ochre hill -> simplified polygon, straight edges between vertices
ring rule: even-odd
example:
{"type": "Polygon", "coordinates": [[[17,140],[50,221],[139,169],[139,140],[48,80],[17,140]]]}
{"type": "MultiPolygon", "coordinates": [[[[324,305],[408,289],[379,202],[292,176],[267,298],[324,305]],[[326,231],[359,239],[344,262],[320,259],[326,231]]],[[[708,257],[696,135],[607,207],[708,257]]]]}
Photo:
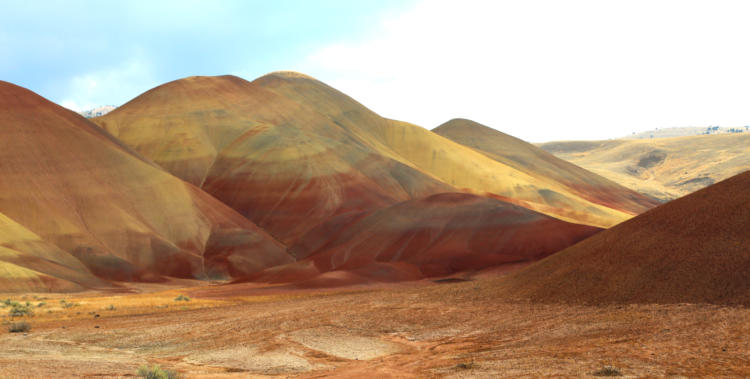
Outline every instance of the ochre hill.
{"type": "Polygon", "coordinates": [[[496,199],[464,193],[442,193],[420,199],[410,200],[367,214],[344,217],[312,230],[292,249],[301,261],[268,269],[245,279],[256,281],[276,283],[291,283],[299,287],[310,287],[417,279],[450,275],[457,272],[468,272],[505,265],[517,266],[533,262],[590,236],[600,230],[594,227],[569,223],[496,199]],[[335,240],[328,242],[332,231],[336,232],[335,240]]]}
{"type": "Polygon", "coordinates": [[[434,132],[451,140],[479,151],[495,160],[518,170],[531,172],[548,182],[558,183],[570,192],[593,203],[605,206],[631,214],[639,214],[657,205],[658,202],[594,173],[559,158],[529,143],[473,121],[464,119],[453,119],[432,130],[434,132]]]}
{"type": "Polygon", "coordinates": [[[403,201],[442,192],[469,191],[479,194],[489,193],[512,199],[527,207],[567,221],[607,227],[622,221],[648,207],[649,203],[623,205],[582,189],[589,184],[560,183],[548,176],[530,169],[514,167],[417,126],[383,118],[344,94],[310,77],[296,73],[283,72],[266,75],[251,82],[232,76],[212,77],[192,77],[175,81],[150,90],[95,122],[134,149],[174,174],[202,188],[253,221],[283,242],[292,245],[308,231],[331,218],[344,214],[371,211],[403,201]]]}
{"type": "Polygon", "coordinates": [[[216,77],[193,77],[171,82],[151,90],[96,121],[107,130],[169,171],[197,185],[235,209],[284,242],[291,244],[300,236],[330,217],[351,212],[369,211],[418,196],[453,190],[450,186],[394,158],[383,146],[370,144],[369,139],[352,132],[326,112],[331,107],[323,101],[304,103],[267,89],[263,84],[276,76],[264,78],[252,83],[233,76],[216,77]]]}
{"type": "Polygon", "coordinates": [[[4,277],[25,278],[29,288],[88,287],[103,284],[90,274],[109,280],[157,280],[162,276],[193,277],[221,277],[238,276],[291,260],[284,246],[231,209],[197,188],[165,172],[113,138],[107,133],[77,114],[58,106],[27,90],[0,80],[0,213],[0,243],[4,277]],[[49,277],[60,279],[50,284],[43,284],[49,277]]]}
{"type": "MultiPolygon", "coordinates": [[[[571,191],[564,185],[531,168],[520,165],[514,166],[494,160],[471,148],[449,140],[421,127],[404,122],[384,119],[344,94],[316,80],[300,74],[271,74],[260,78],[253,82],[288,98],[303,104],[312,104],[351,133],[359,136],[383,153],[433,176],[452,186],[480,193],[490,193],[517,200],[527,207],[567,221],[607,227],[629,218],[656,204],[645,197],[629,192],[638,199],[627,206],[614,208],[601,204],[609,199],[597,199],[598,203],[592,202],[571,191]]],[[[603,194],[588,193],[588,197],[595,198],[603,194]]],[[[578,183],[583,187],[587,183],[578,183]]]]}
{"type": "Polygon", "coordinates": [[[70,254],[49,243],[44,241],[37,235],[0,213],[0,292],[45,292],[50,290],[58,292],[77,291],[87,288],[106,287],[106,283],[96,277],[77,259],[70,254]]]}
{"type": "Polygon", "coordinates": [[[548,302],[570,302],[596,304],[607,303],[679,303],[750,304],[750,206],[750,170],[684,197],[667,203],[579,243],[532,265],[508,278],[501,291],[510,295],[548,302]]]}
{"type": "Polygon", "coordinates": [[[737,174],[750,168],[750,133],[693,136],[670,138],[638,139],[624,139],[601,141],[574,141],[552,142],[541,144],[541,148],[555,155],[637,191],[666,201],[680,197],[737,174]]]}

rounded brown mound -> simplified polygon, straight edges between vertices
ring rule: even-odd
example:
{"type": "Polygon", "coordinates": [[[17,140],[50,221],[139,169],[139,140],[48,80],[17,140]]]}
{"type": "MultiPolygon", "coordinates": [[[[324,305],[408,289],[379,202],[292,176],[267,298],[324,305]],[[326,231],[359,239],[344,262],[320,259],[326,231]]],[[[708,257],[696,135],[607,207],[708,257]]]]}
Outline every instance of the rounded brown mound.
{"type": "Polygon", "coordinates": [[[443,193],[404,202],[367,214],[356,215],[346,218],[349,224],[341,228],[333,242],[319,235],[330,234],[331,227],[324,225],[311,231],[292,250],[297,256],[306,258],[295,263],[266,270],[247,279],[262,282],[300,282],[330,271],[346,271],[356,273],[356,277],[378,282],[398,280],[409,280],[448,275],[458,272],[477,270],[493,266],[533,262],[598,232],[598,228],[564,222],[500,200],[464,193],[443,193]]]}
{"type": "Polygon", "coordinates": [[[750,304],[750,206],[750,172],[746,172],[694,193],[663,205],[601,233],[512,275],[502,287],[509,293],[545,302],[559,301],[596,304],[607,303],[679,303],[750,304]]]}
{"type": "MultiPolygon", "coordinates": [[[[0,255],[0,260],[87,286],[93,281],[80,277],[61,276],[66,270],[51,267],[52,262],[73,270],[81,269],[81,262],[94,274],[105,279],[120,280],[153,280],[161,276],[194,277],[242,275],[291,260],[282,245],[245,218],[199,189],[163,171],[84,118],[23,88],[0,80],[0,212],[16,224],[26,229],[29,236],[20,238],[17,231],[0,230],[0,234],[16,234],[0,240],[0,245],[12,248],[17,253],[0,255]],[[38,239],[57,249],[42,249],[38,239]]],[[[10,222],[0,223],[0,227],[9,228],[10,222]]]]}

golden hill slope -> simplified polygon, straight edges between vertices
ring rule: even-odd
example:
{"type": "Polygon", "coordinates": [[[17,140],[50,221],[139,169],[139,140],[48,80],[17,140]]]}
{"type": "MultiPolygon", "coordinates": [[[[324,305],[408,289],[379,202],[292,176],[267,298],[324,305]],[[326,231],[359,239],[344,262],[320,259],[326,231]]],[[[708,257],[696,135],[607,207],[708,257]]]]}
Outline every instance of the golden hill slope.
{"type": "Polygon", "coordinates": [[[750,135],[742,134],[719,134],[715,135],[633,140],[627,139],[600,141],[573,141],[551,142],[539,145],[542,149],[632,189],[663,200],[675,199],[722,180],[750,168],[750,135]]]}
{"type": "Polygon", "coordinates": [[[384,119],[344,94],[312,78],[300,74],[280,72],[267,75],[250,82],[234,77],[192,77],[168,83],[147,92],[95,122],[136,150],[176,175],[197,185],[240,212],[285,242],[291,244],[308,230],[330,217],[347,212],[372,210],[397,202],[437,193],[465,189],[478,193],[490,193],[514,199],[535,210],[569,221],[599,226],[610,226],[628,218],[646,207],[607,206],[606,200],[593,201],[595,194],[585,198],[565,185],[533,170],[511,166],[415,125],[384,119]]]}
{"type": "Polygon", "coordinates": [[[7,292],[42,292],[50,290],[61,291],[73,291],[96,287],[104,287],[108,285],[93,275],[80,261],[68,253],[51,244],[44,241],[37,235],[0,213],[0,291],[7,292]]]}
{"type": "Polygon", "coordinates": [[[559,158],[529,143],[473,121],[464,119],[453,119],[432,130],[434,132],[451,140],[479,151],[491,158],[508,166],[521,170],[532,172],[547,181],[561,184],[564,188],[588,201],[632,214],[640,214],[659,203],[603,177],[559,158]]]}
{"type": "MultiPolygon", "coordinates": [[[[30,91],[6,82],[0,83],[0,210],[7,220],[3,223],[5,248],[2,261],[87,286],[93,284],[89,273],[82,269],[81,262],[93,273],[105,279],[122,280],[152,280],[162,275],[190,277],[241,275],[290,260],[282,245],[225,205],[198,189],[161,170],[82,117],[48,101],[30,91]],[[79,276],[62,274],[33,263],[34,256],[79,272],[79,276]],[[19,241],[38,241],[33,244],[13,243],[19,241]]],[[[17,271],[18,275],[32,275],[27,271],[17,271]]],[[[5,264],[4,272],[11,272],[12,267],[5,264]]]]}

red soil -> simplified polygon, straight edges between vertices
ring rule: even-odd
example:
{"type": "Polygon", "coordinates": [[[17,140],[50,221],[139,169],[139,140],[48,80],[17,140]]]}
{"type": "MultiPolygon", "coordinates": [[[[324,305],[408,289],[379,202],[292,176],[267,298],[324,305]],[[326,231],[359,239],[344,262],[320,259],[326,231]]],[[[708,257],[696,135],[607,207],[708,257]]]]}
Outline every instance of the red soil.
{"type": "Polygon", "coordinates": [[[678,303],[750,304],[750,280],[746,277],[750,269],[750,172],[746,172],[697,192],[663,205],[603,232],[512,275],[504,286],[504,290],[517,296],[551,302],[563,301],[598,304],[605,303],[678,303]]]}
{"type": "Polygon", "coordinates": [[[308,233],[291,249],[296,256],[306,258],[292,264],[271,268],[245,279],[260,282],[285,283],[293,282],[298,287],[317,287],[324,283],[347,284],[409,280],[450,275],[457,272],[472,271],[494,266],[532,262],[569,246],[599,231],[598,228],[568,223],[495,199],[463,193],[443,193],[420,199],[407,201],[367,214],[354,214],[331,221],[337,226],[324,225],[308,233]],[[333,240],[325,238],[334,229],[340,229],[333,240]],[[349,273],[345,274],[319,274],[333,271],[349,273]],[[345,221],[351,223],[342,228],[345,221]]]}

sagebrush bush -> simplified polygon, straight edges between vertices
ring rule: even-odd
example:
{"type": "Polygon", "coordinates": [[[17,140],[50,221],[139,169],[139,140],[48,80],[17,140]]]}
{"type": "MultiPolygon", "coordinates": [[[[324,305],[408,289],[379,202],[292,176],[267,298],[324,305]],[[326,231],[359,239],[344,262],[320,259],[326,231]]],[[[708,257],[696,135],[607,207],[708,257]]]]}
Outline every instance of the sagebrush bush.
{"type": "Polygon", "coordinates": [[[29,316],[33,315],[33,312],[30,306],[25,305],[17,303],[14,303],[9,311],[9,315],[12,317],[16,317],[29,316]]]}
{"type": "Polygon", "coordinates": [[[149,379],[175,379],[180,377],[175,371],[162,369],[159,365],[154,365],[153,367],[143,366],[138,369],[138,376],[142,378],[149,379]]]}
{"type": "Polygon", "coordinates": [[[25,322],[19,322],[15,323],[10,323],[8,327],[8,331],[11,333],[27,332],[31,330],[31,326],[29,323],[25,322]]]}
{"type": "Polygon", "coordinates": [[[622,376],[622,373],[616,368],[612,366],[606,366],[601,369],[594,372],[593,375],[596,376],[622,376]]]}
{"type": "Polygon", "coordinates": [[[190,298],[184,295],[181,294],[174,299],[176,301],[190,301],[190,298]]]}

